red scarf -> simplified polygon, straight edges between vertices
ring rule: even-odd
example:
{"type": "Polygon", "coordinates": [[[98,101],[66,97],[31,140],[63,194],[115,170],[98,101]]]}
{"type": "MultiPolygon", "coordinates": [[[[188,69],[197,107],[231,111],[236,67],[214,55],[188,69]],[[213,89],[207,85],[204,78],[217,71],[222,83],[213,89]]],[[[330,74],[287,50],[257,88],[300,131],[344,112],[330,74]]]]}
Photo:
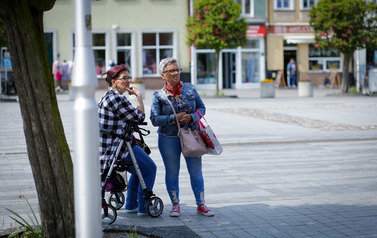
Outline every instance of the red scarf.
{"type": "Polygon", "coordinates": [[[178,83],[175,88],[170,87],[165,81],[165,89],[169,92],[173,94],[173,97],[177,97],[175,96],[182,94],[182,86],[181,82],[178,83]]]}

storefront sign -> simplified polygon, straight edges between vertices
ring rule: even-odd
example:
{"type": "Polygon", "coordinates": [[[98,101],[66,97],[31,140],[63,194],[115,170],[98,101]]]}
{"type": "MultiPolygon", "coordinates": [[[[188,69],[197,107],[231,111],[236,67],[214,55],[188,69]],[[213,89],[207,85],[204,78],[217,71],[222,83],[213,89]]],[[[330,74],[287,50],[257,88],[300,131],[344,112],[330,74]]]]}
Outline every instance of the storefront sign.
{"type": "Polygon", "coordinates": [[[249,25],[247,31],[247,38],[265,38],[266,36],[266,30],[265,25],[249,25]]]}
{"type": "Polygon", "coordinates": [[[269,29],[269,34],[296,34],[301,33],[314,34],[314,31],[312,27],[308,26],[269,26],[268,31],[269,29]]]}

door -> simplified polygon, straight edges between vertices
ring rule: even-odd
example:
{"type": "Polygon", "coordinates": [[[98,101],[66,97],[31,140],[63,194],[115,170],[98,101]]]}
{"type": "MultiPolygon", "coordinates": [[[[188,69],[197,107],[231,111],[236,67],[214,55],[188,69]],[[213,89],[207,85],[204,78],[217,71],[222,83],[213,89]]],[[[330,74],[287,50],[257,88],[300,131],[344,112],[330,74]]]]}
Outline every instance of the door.
{"type": "Polygon", "coordinates": [[[222,54],[222,60],[223,66],[222,64],[223,70],[223,88],[235,88],[236,82],[236,53],[234,52],[225,52],[223,53],[222,54]]]}
{"type": "Polygon", "coordinates": [[[50,69],[52,69],[53,59],[54,61],[53,56],[53,33],[50,32],[44,33],[46,45],[47,50],[48,60],[50,67],[50,69]]]}
{"type": "MultiPolygon", "coordinates": [[[[289,50],[285,49],[284,52],[284,76],[286,83],[287,87],[288,85],[287,70],[287,66],[291,58],[292,60],[292,57],[295,61],[296,63],[296,67],[298,65],[297,58],[297,51],[295,48],[294,50],[290,49],[289,50]]],[[[297,82],[297,72],[298,70],[296,68],[296,84],[297,82]]]]}

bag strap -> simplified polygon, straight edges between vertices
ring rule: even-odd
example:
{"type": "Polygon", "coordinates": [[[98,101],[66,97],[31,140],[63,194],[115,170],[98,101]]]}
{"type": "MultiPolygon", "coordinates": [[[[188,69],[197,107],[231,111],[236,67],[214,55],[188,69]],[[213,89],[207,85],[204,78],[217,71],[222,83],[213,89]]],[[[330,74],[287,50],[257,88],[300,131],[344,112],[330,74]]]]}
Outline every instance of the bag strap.
{"type": "Polygon", "coordinates": [[[198,124],[201,123],[199,124],[203,125],[204,128],[204,126],[200,119],[201,119],[198,114],[199,113],[202,117],[206,123],[208,125],[209,125],[204,116],[198,109],[196,112],[195,112],[198,118],[198,124]]]}
{"type": "Polygon", "coordinates": [[[172,104],[168,98],[165,92],[161,89],[162,92],[165,97],[170,105],[174,113],[177,124],[178,130],[178,135],[177,133],[178,137],[180,133],[180,126],[175,110],[172,104]]]}

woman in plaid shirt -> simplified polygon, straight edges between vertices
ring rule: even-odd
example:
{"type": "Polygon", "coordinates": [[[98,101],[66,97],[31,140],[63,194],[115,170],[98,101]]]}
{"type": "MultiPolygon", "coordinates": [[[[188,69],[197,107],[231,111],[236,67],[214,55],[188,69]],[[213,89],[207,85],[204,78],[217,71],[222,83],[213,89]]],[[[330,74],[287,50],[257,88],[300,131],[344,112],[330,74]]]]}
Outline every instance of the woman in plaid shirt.
{"type": "MultiPolygon", "coordinates": [[[[98,105],[99,118],[100,128],[112,131],[112,134],[109,134],[100,132],[100,149],[101,175],[110,166],[112,156],[115,152],[121,140],[114,135],[122,133],[127,121],[138,122],[143,122],[145,118],[142,95],[136,87],[130,87],[131,80],[127,66],[122,64],[122,65],[115,66],[105,73],[107,82],[111,88],[102,98],[98,105]],[[126,92],[130,95],[136,95],[137,99],[137,107],[133,107],[124,94],[126,92]]],[[[141,187],[134,167],[131,167],[129,171],[131,174],[128,185],[125,209],[126,213],[136,213],[141,216],[146,215],[145,201],[143,197],[144,193],[141,187]]],[[[156,171],[156,166],[152,159],[138,146],[133,144],[132,148],[144,179],[148,190],[152,192],[155,179],[156,171]]],[[[125,144],[123,144],[120,155],[124,161],[131,162],[129,153],[125,144]]]]}

